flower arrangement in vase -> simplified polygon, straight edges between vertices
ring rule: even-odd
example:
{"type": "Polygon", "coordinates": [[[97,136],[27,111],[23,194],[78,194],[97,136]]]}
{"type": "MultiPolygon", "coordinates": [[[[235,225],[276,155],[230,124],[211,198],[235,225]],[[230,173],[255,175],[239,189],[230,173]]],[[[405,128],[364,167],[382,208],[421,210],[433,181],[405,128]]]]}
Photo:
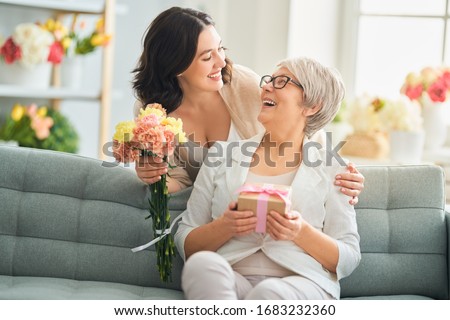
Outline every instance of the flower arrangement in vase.
{"type": "Polygon", "coordinates": [[[446,120],[449,110],[448,101],[450,89],[450,69],[443,67],[425,67],[418,73],[412,72],[407,75],[400,91],[413,101],[418,101],[422,107],[423,124],[425,132],[425,149],[436,149],[442,146],[446,142],[447,128],[446,120]]]}
{"type": "Polygon", "coordinates": [[[411,72],[406,76],[404,83],[399,91],[412,100],[420,100],[426,98],[433,102],[445,102],[448,97],[448,93],[450,89],[450,69],[442,67],[433,68],[431,67],[424,67],[419,73],[411,72]]]}
{"type": "Polygon", "coordinates": [[[61,78],[62,86],[77,89],[81,86],[82,80],[82,72],[84,68],[84,57],[94,52],[99,48],[108,46],[111,40],[112,35],[105,33],[104,19],[100,18],[96,21],[94,29],[88,32],[86,20],[78,21],[78,14],[75,14],[72,21],[70,31],[67,36],[68,42],[69,45],[65,48],[65,53],[66,57],[62,65],[61,72],[61,78]]]}
{"type": "Polygon", "coordinates": [[[421,106],[416,100],[410,100],[406,95],[402,95],[396,99],[387,99],[384,107],[379,114],[382,125],[389,134],[390,150],[390,160],[402,164],[417,164],[421,162],[423,150],[425,134],[423,128],[423,119],[421,115],[421,106]]]}
{"type": "Polygon", "coordinates": [[[0,42],[0,83],[19,85],[23,85],[43,88],[49,86],[51,75],[51,68],[53,64],[59,64],[63,60],[66,42],[63,40],[68,33],[67,30],[61,25],[49,30],[48,23],[43,24],[37,23],[21,23],[15,27],[12,35],[0,42]]]}
{"type": "Polygon", "coordinates": [[[76,153],[78,149],[78,134],[66,117],[57,110],[43,106],[39,107],[35,104],[26,105],[17,104],[13,107],[9,116],[0,128],[0,140],[9,141],[16,141],[19,146],[60,151],[65,152],[76,153]]]}

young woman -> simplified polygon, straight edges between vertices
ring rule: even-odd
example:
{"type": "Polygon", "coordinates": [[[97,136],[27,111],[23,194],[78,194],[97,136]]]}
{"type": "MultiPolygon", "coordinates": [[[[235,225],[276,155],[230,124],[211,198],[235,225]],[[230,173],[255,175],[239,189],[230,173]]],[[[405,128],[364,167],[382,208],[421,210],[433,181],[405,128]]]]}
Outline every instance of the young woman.
{"type": "MultiPolygon", "coordinates": [[[[259,93],[259,76],[246,67],[232,64],[225,54],[225,49],[211,17],[205,13],[191,9],[173,7],[159,14],[150,25],[144,38],[143,51],[136,68],[133,86],[138,100],[135,105],[135,114],[142,107],[150,103],[159,103],[168,110],[168,115],[182,119],[189,141],[183,147],[178,149],[174,161],[177,167],[171,170],[160,159],[151,157],[142,157],[136,165],[136,172],[140,179],[149,184],[159,181],[161,175],[170,172],[168,182],[169,192],[174,192],[192,185],[209,147],[217,141],[236,141],[249,138],[264,129],[257,120],[260,108],[259,93]]],[[[363,188],[364,177],[358,172],[354,165],[349,164],[347,172],[343,172],[336,177],[335,184],[341,187],[341,192],[349,196],[352,204],[357,203],[357,197],[363,188]]]]}
{"type": "MultiPolygon", "coordinates": [[[[340,299],[339,279],[349,275],[357,266],[361,258],[355,213],[354,209],[343,194],[333,187],[334,176],[346,170],[336,159],[330,164],[326,162],[326,150],[306,147],[310,137],[333,119],[344,95],[344,88],[340,75],[335,71],[307,58],[297,58],[282,61],[273,76],[262,76],[261,110],[257,119],[264,125],[265,131],[248,140],[240,141],[239,147],[230,154],[218,155],[213,158],[214,166],[203,165],[200,171],[175,238],[178,250],[186,261],[182,276],[182,287],[187,299],[340,299]],[[268,214],[266,233],[255,233],[257,218],[252,211],[236,211],[236,191],[243,183],[266,183],[292,186],[292,199],[291,210],[285,213],[272,211],[268,214]],[[292,142],[280,152],[286,141],[292,142]],[[242,163],[252,163],[250,167],[242,163]]],[[[226,149],[227,142],[221,142],[222,147],[226,149]]],[[[217,154],[212,146],[212,154],[217,154]]]]}

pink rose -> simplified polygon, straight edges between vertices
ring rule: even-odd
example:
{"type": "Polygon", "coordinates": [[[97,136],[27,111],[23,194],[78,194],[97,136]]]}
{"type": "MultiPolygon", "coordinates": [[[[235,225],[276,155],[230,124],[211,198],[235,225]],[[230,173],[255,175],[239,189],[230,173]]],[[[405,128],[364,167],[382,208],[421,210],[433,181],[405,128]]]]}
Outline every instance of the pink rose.
{"type": "Polygon", "coordinates": [[[444,82],[442,81],[437,81],[431,85],[428,89],[427,92],[430,98],[433,102],[444,102],[446,99],[446,95],[447,89],[444,82]]]}
{"type": "Polygon", "coordinates": [[[47,138],[50,134],[50,129],[53,125],[54,123],[52,118],[48,117],[44,117],[34,116],[36,117],[32,118],[31,124],[31,128],[35,131],[35,134],[38,139],[43,140],[47,138]]]}
{"type": "Polygon", "coordinates": [[[447,89],[450,89],[450,71],[445,71],[442,75],[442,80],[447,89]]]}
{"type": "Polygon", "coordinates": [[[405,91],[405,95],[411,100],[415,100],[419,98],[422,95],[423,89],[422,83],[413,87],[407,86],[405,91]]]}
{"type": "Polygon", "coordinates": [[[4,59],[7,64],[11,64],[17,60],[20,60],[22,55],[20,47],[15,44],[12,39],[12,37],[9,37],[4,44],[0,49],[0,56],[1,54],[4,58],[4,59]]]}

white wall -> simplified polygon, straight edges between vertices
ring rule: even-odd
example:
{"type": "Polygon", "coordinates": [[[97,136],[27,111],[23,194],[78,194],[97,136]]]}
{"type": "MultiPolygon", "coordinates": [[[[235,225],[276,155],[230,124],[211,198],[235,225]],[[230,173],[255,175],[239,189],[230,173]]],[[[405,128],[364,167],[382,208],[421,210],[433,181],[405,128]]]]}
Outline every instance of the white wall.
{"type": "Polygon", "coordinates": [[[291,0],[289,23],[288,52],[288,57],[299,56],[305,56],[312,57],[327,65],[339,68],[340,39],[341,21],[340,16],[342,0],[317,0],[313,1],[305,0],[291,0]]]}
{"type": "MultiPolygon", "coordinates": [[[[150,23],[158,13],[172,6],[192,7],[208,12],[216,22],[216,26],[223,39],[224,44],[229,50],[227,54],[236,63],[248,66],[261,75],[273,72],[277,62],[287,56],[298,55],[313,55],[323,62],[335,65],[337,61],[338,5],[341,1],[319,0],[313,1],[301,0],[142,0],[116,0],[118,5],[126,9],[116,17],[114,65],[113,94],[111,110],[110,135],[113,135],[115,124],[120,121],[132,119],[132,107],[135,101],[131,87],[132,71],[141,52],[141,41],[144,33],[150,23]]],[[[72,120],[81,137],[80,155],[97,158],[98,142],[99,104],[94,102],[71,101],[62,103],[62,111],[72,120]]],[[[100,73],[100,52],[89,57],[84,76],[84,86],[97,86],[100,73]]],[[[16,14],[8,15],[8,21],[17,23],[17,17],[22,15],[21,8],[16,14]]],[[[0,28],[5,22],[2,12],[0,28]]],[[[31,21],[36,20],[39,15],[36,14],[31,21]]]]}

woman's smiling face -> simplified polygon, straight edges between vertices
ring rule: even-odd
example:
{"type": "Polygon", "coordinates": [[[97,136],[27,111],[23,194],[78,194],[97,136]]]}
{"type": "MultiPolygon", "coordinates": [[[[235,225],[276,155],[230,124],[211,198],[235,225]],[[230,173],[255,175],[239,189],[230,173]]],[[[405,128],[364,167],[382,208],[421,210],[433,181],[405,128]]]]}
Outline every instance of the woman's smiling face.
{"type": "MultiPolygon", "coordinates": [[[[262,85],[261,96],[262,107],[258,119],[266,128],[272,131],[280,128],[300,126],[304,127],[305,120],[308,114],[307,110],[303,106],[303,90],[297,85],[291,81],[288,81],[282,89],[275,89],[273,85],[273,81],[262,85]]],[[[297,83],[301,83],[289,70],[283,67],[276,70],[272,77],[283,76],[287,76],[297,83]]]]}
{"type": "Polygon", "coordinates": [[[201,32],[199,36],[196,54],[190,66],[178,78],[182,87],[187,87],[194,88],[201,91],[217,91],[221,89],[223,85],[223,82],[221,72],[226,65],[224,48],[220,37],[216,30],[213,26],[208,26],[201,32]]]}

